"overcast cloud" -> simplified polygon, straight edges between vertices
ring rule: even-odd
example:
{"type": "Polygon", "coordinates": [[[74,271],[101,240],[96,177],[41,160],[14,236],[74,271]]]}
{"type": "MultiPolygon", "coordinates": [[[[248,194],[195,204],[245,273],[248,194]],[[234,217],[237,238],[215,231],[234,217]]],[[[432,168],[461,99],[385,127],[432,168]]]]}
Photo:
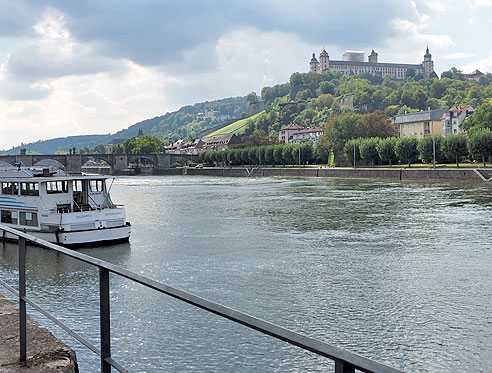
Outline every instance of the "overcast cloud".
{"type": "Polygon", "coordinates": [[[332,59],[339,59],[345,49],[359,49],[367,52],[374,46],[382,61],[420,63],[428,43],[435,61],[437,73],[452,67],[492,71],[492,48],[486,43],[491,31],[492,0],[459,1],[455,0],[409,1],[398,0],[354,1],[259,1],[191,0],[169,1],[150,0],[130,1],[123,0],[91,1],[16,1],[0,0],[0,149],[36,140],[71,135],[114,132],[141,120],[175,110],[181,106],[201,101],[246,94],[263,86],[286,82],[293,71],[307,72],[311,52],[319,53],[324,46],[332,59]]]}

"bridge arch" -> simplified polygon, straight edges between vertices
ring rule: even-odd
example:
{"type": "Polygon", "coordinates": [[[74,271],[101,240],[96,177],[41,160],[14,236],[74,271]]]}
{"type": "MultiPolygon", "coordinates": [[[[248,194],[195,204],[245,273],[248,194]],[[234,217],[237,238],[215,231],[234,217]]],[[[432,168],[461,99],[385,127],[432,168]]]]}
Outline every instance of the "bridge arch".
{"type": "Polygon", "coordinates": [[[136,164],[141,163],[145,165],[151,164],[152,168],[156,168],[158,164],[158,163],[155,158],[151,155],[139,154],[133,154],[128,156],[128,163],[136,164]]]}
{"type": "Polygon", "coordinates": [[[103,161],[110,166],[110,172],[112,175],[114,168],[114,160],[112,156],[107,154],[85,154],[81,156],[80,165],[82,167],[86,166],[87,163],[91,161],[97,161],[95,160],[103,161]]]}
{"type": "Polygon", "coordinates": [[[50,157],[51,158],[44,158],[39,160],[33,161],[33,166],[50,167],[56,167],[65,170],[66,167],[65,164],[56,159],[54,159],[50,157]]]}
{"type": "Polygon", "coordinates": [[[55,161],[56,165],[61,164],[63,169],[65,169],[67,165],[67,160],[66,155],[33,155],[32,158],[32,165],[49,165],[49,162],[45,162],[48,161],[55,161]]]}

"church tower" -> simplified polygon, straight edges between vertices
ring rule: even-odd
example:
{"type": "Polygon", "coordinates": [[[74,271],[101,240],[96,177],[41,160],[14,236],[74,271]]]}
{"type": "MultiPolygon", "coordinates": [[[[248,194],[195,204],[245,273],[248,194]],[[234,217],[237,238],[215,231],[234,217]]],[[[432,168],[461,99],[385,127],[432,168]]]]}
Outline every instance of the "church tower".
{"type": "Polygon", "coordinates": [[[371,63],[378,63],[378,53],[375,52],[373,48],[371,52],[368,56],[368,62],[371,63]]]}
{"type": "Polygon", "coordinates": [[[427,45],[426,53],[424,56],[424,60],[422,63],[424,70],[424,78],[430,78],[432,74],[434,71],[434,63],[432,60],[432,56],[429,52],[429,49],[427,45]]]}
{"type": "Polygon", "coordinates": [[[330,65],[329,62],[329,56],[325,49],[323,49],[323,50],[320,54],[319,59],[320,57],[320,68],[321,72],[326,71],[324,70],[329,70],[330,65]]]}
{"type": "Polygon", "coordinates": [[[319,65],[320,65],[318,61],[315,56],[315,53],[313,53],[312,56],[312,58],[310,62],[310,71],[315,73],[319,72],[319,65]]]}

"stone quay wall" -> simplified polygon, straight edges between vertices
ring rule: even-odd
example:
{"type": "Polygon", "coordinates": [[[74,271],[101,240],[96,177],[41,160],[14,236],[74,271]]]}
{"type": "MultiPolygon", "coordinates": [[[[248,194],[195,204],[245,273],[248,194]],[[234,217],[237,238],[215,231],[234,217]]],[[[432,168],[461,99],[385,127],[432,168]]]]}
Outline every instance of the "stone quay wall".
{"type": "MultiPolygon", "coordinates": [[[[262,168],[242,168],[235,167],[231,168],[188,168],[182,169],[182,174],[193,175],[215,176],[226,177],[245,177],[249,176],[258,177],[264,176],[271,177],[328,177],[349,178],[372,179],[403,180],[448,180],[446,181],[458,180],[478,182],[484,182],[471,168],[435,169],[419,168],[359,168],[355,169],[341,168],[316,168],[308,167],[304,168],[286,167],[262,168]]],[[[492,169],[480,169],[483,175],[492,175],[492,169]]]]}
{"type": "Polygon", "coordinates": [[[55,337],[32,318],[27,315],[27,360],[24,364],[19,362],[19,311],[17,305],[11,302],[0,294],[0,373],[7,373],[39,372],[48,373],[78,373],[78,366],[75,352],[55,337]]]}

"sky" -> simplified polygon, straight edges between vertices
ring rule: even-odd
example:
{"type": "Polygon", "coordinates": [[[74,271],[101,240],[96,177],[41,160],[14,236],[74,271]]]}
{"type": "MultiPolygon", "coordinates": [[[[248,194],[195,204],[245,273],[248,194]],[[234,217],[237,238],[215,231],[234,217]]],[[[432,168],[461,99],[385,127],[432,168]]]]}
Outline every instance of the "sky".
{"type": "Polygon", "coordinates": [[[373,47],[383,62],[421,63],[428,44],[438,74],[454,66],[467,73],[477,69],[483,72],[492,72],[492,0],[344,0],[247,0],[83,0],[0,0],[0,149],[7,149],[27,142],[74,135],[114,133],[144,119],[152,118],[194,103],[247,94],[254,91],[260,94],[262,87],[287,82],[293,72],[308,72],[311,53],[318,55],[325,48],[332,59],[341,59],[344,50],[362,50],[368,54],[373,47]]]}

